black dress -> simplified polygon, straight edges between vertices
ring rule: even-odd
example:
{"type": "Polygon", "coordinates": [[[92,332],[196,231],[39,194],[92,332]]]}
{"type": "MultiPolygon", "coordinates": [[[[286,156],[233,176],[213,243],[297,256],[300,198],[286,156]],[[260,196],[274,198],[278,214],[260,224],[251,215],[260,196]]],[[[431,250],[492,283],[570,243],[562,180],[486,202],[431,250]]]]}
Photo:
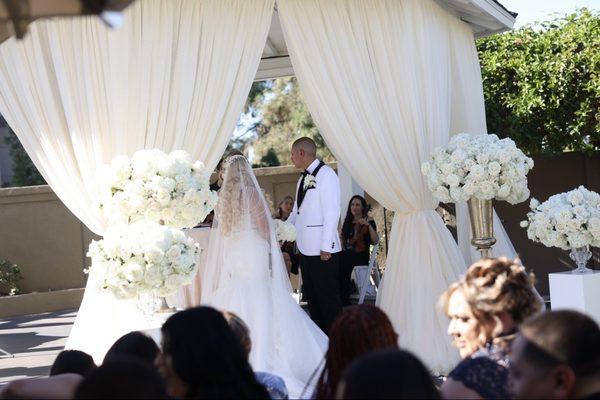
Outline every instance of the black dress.
{"type": "MultiPolygon", "coordinates": [[[[368,228],[357,223],[350,226],[344,226],[342,231],[343,247],[340,257],[340,270],[339,277],[341,301],[344,306],[350,305],[350,295],[354,288],[351,281],[351,275],[355,266],[362,265],[368,265],[370,257],[370,245],[373,244],[368,229],[361,231],[361,227],[368,228]],[[356,236],[362,243],[356,243],[356,236]]],[[[372,219],[369,223],[372,228],[376,231],[376,224],[372,219]]]]}
{"type": "Polygon", "coordinates": [[[460,362],[450,373],[448,377],[461,383],[468,388],[476,392],[484,399],[504,399],[513,398],[512,394],[509,390],[509,369],[510,365],[509,350],[510,343],[515,335],[511,335],[504,341],[503,345],[499,345],[491,343],[486,344],[486,346],[460,362]]]}

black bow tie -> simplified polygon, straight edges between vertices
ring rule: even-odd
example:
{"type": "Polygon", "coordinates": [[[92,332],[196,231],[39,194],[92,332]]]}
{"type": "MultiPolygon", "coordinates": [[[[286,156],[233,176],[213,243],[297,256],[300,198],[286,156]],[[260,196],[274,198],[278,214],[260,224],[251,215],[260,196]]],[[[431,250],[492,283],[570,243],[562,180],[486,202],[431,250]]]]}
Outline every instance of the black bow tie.
{"type": "Polygon", "coordinates": [[[310,175],[310,173],[306,170],[304,170],[301,175],[304,177],[308,175],[310,175]]]}

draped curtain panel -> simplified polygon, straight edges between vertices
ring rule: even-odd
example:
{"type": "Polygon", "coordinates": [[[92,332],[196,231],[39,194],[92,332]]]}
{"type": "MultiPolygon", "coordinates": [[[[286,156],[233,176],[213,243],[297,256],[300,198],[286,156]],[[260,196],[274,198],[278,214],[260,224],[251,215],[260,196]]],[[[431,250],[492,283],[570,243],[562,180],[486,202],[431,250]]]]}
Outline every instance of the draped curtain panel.
{"type": "Polygon", "coordinates": [[[277,0],[279,14],[294,69],[311,113],[332,152],[347,168],[360,185],[384,206],[395,211],[386,270],[376,303],[390,316],[399,335],[399,345],[418,353],[433,371],[447,372],[457,363],[458,355],[446,333],[448,321],[436,308],[439,295],[465,271],[465,262],[457,245],[435,211],[437,202],[432,196],[420,171],[420,164],[428,159],[433,148],[447,144],[452,130],[458,126],[476,130],[485,129],[485,119],[472,121],[466,117],[472,107],[483,113],[483,98],[477,86],[463,88],[463,80],[481,81],[472,31],[465,24],[429,0],[277,0]],[[464,102],[460,109],[451,104],[455,101],[464,102]]]}
{"type": "Polygon", "coordinates": [[[131,155],[135,150],[157,148],[166,151],[184,149],[211,168],[215,166],[234,129],[258,67],[273,12],[274,0],[138,0],[125,11],[125,21],[118,30],[109,29],[96,17],[60,18],[32,23],[28,37],[21,41],[11,39],[0,46],[0,111],[17,135],[36,166],[64,204],[92,231],[101,235],[106,226],[98,211],[95,178],[97,166],[121,154],[131,155]]]}

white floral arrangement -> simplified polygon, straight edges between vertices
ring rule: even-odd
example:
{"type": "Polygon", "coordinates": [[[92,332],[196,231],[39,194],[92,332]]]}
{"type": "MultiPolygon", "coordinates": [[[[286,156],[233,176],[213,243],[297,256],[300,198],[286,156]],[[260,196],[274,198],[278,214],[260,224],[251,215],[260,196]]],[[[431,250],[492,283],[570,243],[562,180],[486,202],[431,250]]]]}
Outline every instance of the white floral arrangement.
{"type": "Polygon", "coordinates": [[[102,240],[91,242],[87,255],[92,258],[92,266],[87,271],[98,283],[101,289],[110,293],[119,299],[130,299],[142,294],[154,294],[160,297],[165,297],[176,292],[183,285],[190,284],[197,271],[197,262],[200,250],[193,240],[185,235],[183,231],[153,222],[138,222],[128,225],[116,225],[108,228],[102,240]]]}
{"type": "Polygon", "coordinates": [[[527,183],[527,175],[533,166],[533,160],[525,155],[510,138],[500,139],[494,134],[473,135],[465,133],[461,133],[454,136],[445,147],[439,147],[434,150],[430,160],[422,164],[422,172],[427,178],[427,185],[436,198],[445,203],[466,201],[472,198],[487,200],[493,199],[506,201],[512,204],[516,204],[525,201],[530,195],[527,183]]]}
{"type": "Polygon", "coordinates": [[[310,174],[307,174],[304,179],[303,188],[305,191],[311,188],[315,188],[316,186],[316,177],[310,174]]]}
{"type": "Polygon", "coordinates": [[[566,250],[587,246],[600,247],[600,195],[581,186],[578,188],[567,192],[554,195],[542,203],[535,199],[530,200],[530,211],[527,215],[528,219],[521,222],[521,227],[526,228],[529,239],[549,247],[556,247],[566,250]]]}
{"type": "Polygon", "coordinates": [[[201,223],[214,208],[218,198],[216,192],[210,190],[210,173],[200,161],[192,162],[191,156],[186,152],[180,150],[167,154],[159,150],[138,150],[132,157],[118,156],[108,165],[99,168],[100,196],[100,205],[102,213],[111,225],[136,222],[142,220],[160,222],[175,228],[191,228],[201,223]]]}
{"type": "Polygon", "coordinates": [[[294,242],[296,239],[296,230],[295,226],[288,222],[278,219],[274,219],[275,223],[276,235],[278,241],[285,242],[294,242]]]}

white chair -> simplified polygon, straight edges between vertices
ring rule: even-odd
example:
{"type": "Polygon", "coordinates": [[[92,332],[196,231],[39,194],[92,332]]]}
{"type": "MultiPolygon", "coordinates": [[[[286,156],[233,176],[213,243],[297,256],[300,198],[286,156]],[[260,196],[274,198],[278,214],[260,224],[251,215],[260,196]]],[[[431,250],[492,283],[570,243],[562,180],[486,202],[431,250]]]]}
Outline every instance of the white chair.
{"type": "Polygon", "coordinates": [[[376,259],[379,247],[379,243],[375,243],[368,265],[359,266],[355,266],[352,273],[352,278],[357,284],[359,294],[350,296],[355,299],[358,297],[358,304],[363,304],[366,297],[372,300],[376,298],[380,277],[379,269],[377,266],[376,259]]]}

